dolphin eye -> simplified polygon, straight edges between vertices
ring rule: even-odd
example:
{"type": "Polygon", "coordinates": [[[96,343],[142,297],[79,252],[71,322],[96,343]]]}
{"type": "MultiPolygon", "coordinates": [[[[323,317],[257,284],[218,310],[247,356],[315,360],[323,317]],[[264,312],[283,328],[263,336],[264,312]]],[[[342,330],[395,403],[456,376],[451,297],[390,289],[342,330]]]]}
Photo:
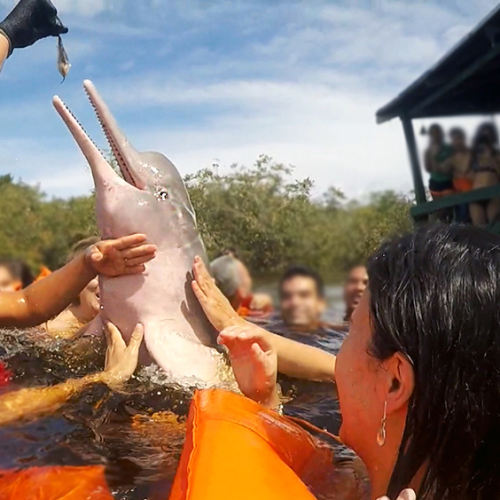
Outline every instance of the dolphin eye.
{"type": "Polygon", "coordinates": [[[167,190],[166,189],[162,189],[158,191],[156,195],[157,199],[164,201],[168,200],[169,196],[169,194],[167,190]]]}

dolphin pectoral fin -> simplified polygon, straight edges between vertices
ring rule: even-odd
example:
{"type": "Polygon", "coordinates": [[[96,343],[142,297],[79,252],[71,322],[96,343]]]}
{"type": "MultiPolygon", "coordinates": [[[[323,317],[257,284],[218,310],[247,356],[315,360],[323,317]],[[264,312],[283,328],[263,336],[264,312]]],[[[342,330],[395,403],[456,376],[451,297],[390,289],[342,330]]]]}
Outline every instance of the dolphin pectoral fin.
{"type": "Polygon", "coordinates": [[[102,319],[99,314],[96,318],[86,325],[79,330],[75,337],[76,340],[81,337],[94,336],[101,336],[103,332],[103,323],[102,319]]]}

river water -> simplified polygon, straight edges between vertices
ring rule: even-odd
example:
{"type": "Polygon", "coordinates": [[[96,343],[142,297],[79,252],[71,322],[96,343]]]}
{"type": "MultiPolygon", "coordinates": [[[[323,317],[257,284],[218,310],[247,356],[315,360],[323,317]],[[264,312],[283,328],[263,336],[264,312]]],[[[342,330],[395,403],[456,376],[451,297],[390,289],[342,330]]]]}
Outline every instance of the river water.
{"type": "MultiPolygon", "coordinates": [[[[184,441],[185,418],[189,407],[191,392],[180,386],[171,386],[154,367],[140,371],[123,392],[111,392],[106,386],[92,386],[53,415],[27,423],[21,423],[0,429],[0,469],[22,468],[45,465],[104,465],[110,489],[117,500],[142,500],[150,498],[153,490],[161,490],[160,497],[167,499],[184,441]]],[[[56,341],[47,339],[35,331],[0,331],[0,357],[16,376],[8,389],[53,384],[100,370],[104,362],[104,345],[99,339],[83,346],[62,340],[56,341]]],[[[334,387],[330,384],[316,384],[281,378],[282,389],[294,398],[285,405],[285,413],[302,418],[333,433],[338,433],[340,418],[334,387]]],[[[327,317],[333,320],[341,311],[339,287],[329,287],[327,293],[330,305],[327,317]]],[[[329,338],[310,339],[309,343],[335,353],[340,346],[339,336],[329,338]]],[[[352,464],[353,453],[332,442],[338,463],[352,464]]],[[[340,500],[342,495],[337,487],[336,500],[340,500]]]]}

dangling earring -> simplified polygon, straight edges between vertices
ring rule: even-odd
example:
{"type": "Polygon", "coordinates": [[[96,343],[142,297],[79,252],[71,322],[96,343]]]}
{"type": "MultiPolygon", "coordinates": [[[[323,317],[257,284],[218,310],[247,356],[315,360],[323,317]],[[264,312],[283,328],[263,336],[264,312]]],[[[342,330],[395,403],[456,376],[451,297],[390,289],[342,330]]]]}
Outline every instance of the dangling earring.
{"type": "Polygon", "coordinates": [[[384,446],[384,445],[386,441],[386,431],[387,409],[387,401],[385,401],[384,406],[384,412],[383,417],[381,421],[381,426],[377,434],[377,443],[380,447],[384,446]]]}

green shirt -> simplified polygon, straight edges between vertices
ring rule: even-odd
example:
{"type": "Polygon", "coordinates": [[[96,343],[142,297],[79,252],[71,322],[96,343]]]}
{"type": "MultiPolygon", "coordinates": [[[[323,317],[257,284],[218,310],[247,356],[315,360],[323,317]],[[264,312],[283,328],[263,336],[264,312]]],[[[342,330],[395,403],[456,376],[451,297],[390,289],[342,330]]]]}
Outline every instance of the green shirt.
{"type": "MultiPolygon", "coordinates": [[[[443,144],[440,149],[438,153],[434,156],[433,160],[437,162],[443,162],[450,158],[454,153],[452,146],[445,144],[443,144]]],[[[434,172],[430,172],[430,178],[437,182],[441,182],[448,181],[452,179],[452,174],[446,174],[434,172]]]]}

